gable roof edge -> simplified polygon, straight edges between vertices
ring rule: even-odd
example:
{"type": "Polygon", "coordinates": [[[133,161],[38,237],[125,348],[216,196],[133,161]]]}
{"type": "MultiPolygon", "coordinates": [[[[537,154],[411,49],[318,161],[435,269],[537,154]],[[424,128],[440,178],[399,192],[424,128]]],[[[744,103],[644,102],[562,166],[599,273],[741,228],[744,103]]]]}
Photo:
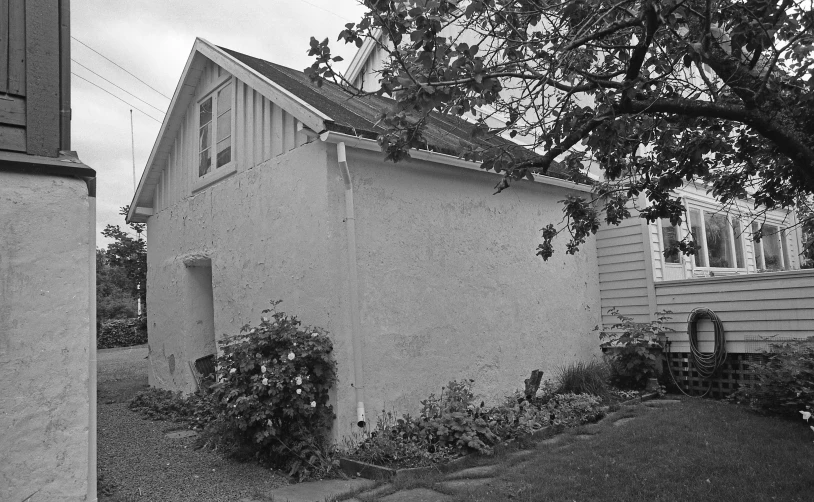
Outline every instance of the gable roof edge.
{"type": "Polygon", "coordinates": [[[321,131],[326,129],[325,122],[333,122],[330,117],[292,93],[232,56],[219,47],[201,38],[196,39],[177,85],[166,114],[130,205],[130,209],[126,217],[126,222],[146,222],[147,210],[152,208],[140,204],[145,190],[148,185],[154,186],[157,182],[154,178],[160,175],[160,170],[155,174],[156,164],[170,140],[168,136],[180,123],[183,118],[178,116],[185,113],[192,96],[182,92],[185,87],[189,87],[186,82],[193,67],[193,62],[198,55],[206,57],[277,105],[289,112],[302,123],[314,130],[321,131]]]}
{"type": "Polygon", "coordinates": [[[381,33],[379,29],[373,33],[372,37],[366,38],[362,45],[354,55],[343,77],[349,82],[353,82],[357,78],[371,54],[381,33]]]}

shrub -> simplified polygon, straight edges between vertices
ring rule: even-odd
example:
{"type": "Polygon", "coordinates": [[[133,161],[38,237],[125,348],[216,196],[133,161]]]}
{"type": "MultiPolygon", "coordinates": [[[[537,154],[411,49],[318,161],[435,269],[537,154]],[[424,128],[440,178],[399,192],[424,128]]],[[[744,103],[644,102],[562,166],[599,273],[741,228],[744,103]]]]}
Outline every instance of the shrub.
{"type": "Polygon", "coordinates": [[[803,342],[787,342],[789,343],[773,344],[765,354],[765,361],[750,364],[755,380],[742,380],[741,386],[735,394],[736,399],[746,399],[753,408],[767,413],[782,415],[789,417],[796,416],[800,410],[809,406],[814,407],[814,345],[803,342]]]}
{"type": "Polygon", "coordinates": [[[119,347],[125,347],[147,343],[148,339],[146,321],[145,317],[137,318],[119,319],[104,322],[99,325],[97,331],[97,348],[101,349],[119,347]]]}
{"type": "Polygon", "coordinates": [[[607,357],[610,363],[611,373],[611,383],[621,388],[640,389],[645,387],[649,379],[655,376],[659,367],[660,359],[654,352],[661,349],[667,333],[675,331],[663,325],[669,318],[669,311],[657,312],[655,321],[648,322],[634,322],[632,318],[621,315],[616,309],[610,309],[609,313],[614,315],[621,321],[600,332],[600,340],[604,340],[600,347],[611,351],[607,357]]]}
{"type": "Polygon", "coordinates": [[[557,378],[557,394],[571,393],[576,394],[592,394],[598,396],[604,396],[607,392],[609,373],[609,369],[607,364],[600,361],[594,360],[588,363],[580,361],[573,362],[566,366],[559,367],[557,378]]]}
{"type": "MultiPolygon", "coordinates": [[[[210,388],[219,408],[219,419],[224,427],[233,431],[246,448],[251,449],[256,457],[301,478],[320,474],[332,466],[323,464],[329,450],[328,437],[334,417],[333,408],[328,403],[330,390],[336,379],[336,367],[332,355],[332,342],[323,331],[311,328],[304,328],[296,317],[275,311],[270,318],[264,316],[257,327],[243,326],[240,334],[220,341],[221,355],[217,360],[216,381],[210,388]]],[[[274,307],[280,302],[271,302],[274,307]]],[[[264,315],[272,310],[263,310],[264,315]]]]}

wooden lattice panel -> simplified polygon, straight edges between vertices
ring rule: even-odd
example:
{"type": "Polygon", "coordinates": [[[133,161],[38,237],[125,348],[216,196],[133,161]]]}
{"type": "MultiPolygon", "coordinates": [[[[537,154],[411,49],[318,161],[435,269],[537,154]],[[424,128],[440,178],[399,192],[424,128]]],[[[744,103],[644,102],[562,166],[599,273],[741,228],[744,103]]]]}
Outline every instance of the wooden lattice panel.
{"type": "Polygon", "coordinates": [[[740,386],[742,382],[752,380],[754,376],[750,368],[750,363],[761,358],[761,354],[746,354],[740,353],[728,354],[725,362],[712,378],[704,379],[699,375],[692,361],[690,353],[683,352],[667,354],[667,362],[676,384],[685,392],[690,395],[700,396],[705,394],[710,397],[719,398],[725,397],[732,393],[740,386]]]}

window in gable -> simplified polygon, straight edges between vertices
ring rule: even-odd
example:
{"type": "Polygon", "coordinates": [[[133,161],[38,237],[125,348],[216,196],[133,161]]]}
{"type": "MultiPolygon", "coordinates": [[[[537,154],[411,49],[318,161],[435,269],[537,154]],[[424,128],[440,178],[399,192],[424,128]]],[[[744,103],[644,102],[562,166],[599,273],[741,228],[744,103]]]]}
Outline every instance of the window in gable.
{"type": "Polygon", "coordinates": [[[232,83],[230,82],[216,90],[199,103],[199,165],[198,172],[200,178],[216,169],[228,164],[232,161],[232,118],[233,100],[232,83]]]}

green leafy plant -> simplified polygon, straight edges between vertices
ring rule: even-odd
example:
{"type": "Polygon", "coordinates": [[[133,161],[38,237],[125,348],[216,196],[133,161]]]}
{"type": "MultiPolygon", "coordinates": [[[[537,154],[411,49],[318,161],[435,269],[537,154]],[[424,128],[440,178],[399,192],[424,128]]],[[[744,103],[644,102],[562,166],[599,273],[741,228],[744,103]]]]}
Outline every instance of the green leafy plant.
{"type": "Polygon", "coordinates": [[[657,374],[659,364],[661,360],[656,354],[662,349],[667,333],[675,331],[663,324],[670,319],[668,311],[656,312],[656,319],[650,322],[634,322],[632,318],[621,315],[617,309],[610,309],[609,313],[617,317],[619,322],[600,332],[601,347],[606,352],[611,369],[611,383],[621,388],[643,389],[649,380],[657,374]]]}
{"type": "Polygon", "coordinates": [[[254,452],[254,456],[301,478],[323,475],[333,468],[333,459],[326,464],[326,459],[331,458],[328,438],[334,417],[333,408],[329,403],[329,391],[336,380],[336,365],[332,355],[333,347],[330,339],[323,330],[303,326],[297,318],[275,310],[280,301],[272,302],[273,310],[264,310],[263,314],[272,313],[270,317],[262,317],[259,326],[243,326],[239,335],[226,338],[219,343],[222,355],[217,359],[216,382],[210,389],[219,409],[219,419],[224,427],[234,432],[244,446],[254,452]]]}
{"type": "Polygon", "coordinates": [[[598,396],[602,396],[607,393],[610,371],[607,363],[597,360],[593,360],[587,363],[581,361],[573,362],[567,365],[558,368],[557,381],[557,393],[562,394],[566,393],[581,394],[586,393],[598,396]]]}
{"type": "Polygon", "coordinates": [[[550,413],[550,423],[555,426],[560,427],[572,427],[596,421],[603,416],[604,413],[601,408],[602,399],[601,397],[588,394],[579,394],[568,393],[556,395],[546,403],[545,409],[550,413]]]}
{"type": "Polygon", "coordinates": [[[147,343],[148,337],[146,323],[146,318],[142,317],[110,320],[99,324],[97,332],[97,348],[101,349],[119,347],[125,347],[147,343]]]}
{"type": "Polygon", "coordinates": [[[772,344],[764,354],[764,360],[752,363],[751,368],[754,380],[742,380],[741,386],[735,394],[735,399],[747,401],[753,408],[763,412],[791,417],[796,415],[800,409],[805,409],[809,406],[814,407],[814,345],[806,342],[786,342],[788,343],[772,344]]]}
{"type": "Polygon", "coordinates": [[[193,429],[202,429],[217,418],[217,407],[210,395],[201,391],[184,396],[181,392],[174,392],[167,390],[154,388],[150,388],[136,394],[129,403],[129,408],[147,418],[181,423],[193,429]]]}

